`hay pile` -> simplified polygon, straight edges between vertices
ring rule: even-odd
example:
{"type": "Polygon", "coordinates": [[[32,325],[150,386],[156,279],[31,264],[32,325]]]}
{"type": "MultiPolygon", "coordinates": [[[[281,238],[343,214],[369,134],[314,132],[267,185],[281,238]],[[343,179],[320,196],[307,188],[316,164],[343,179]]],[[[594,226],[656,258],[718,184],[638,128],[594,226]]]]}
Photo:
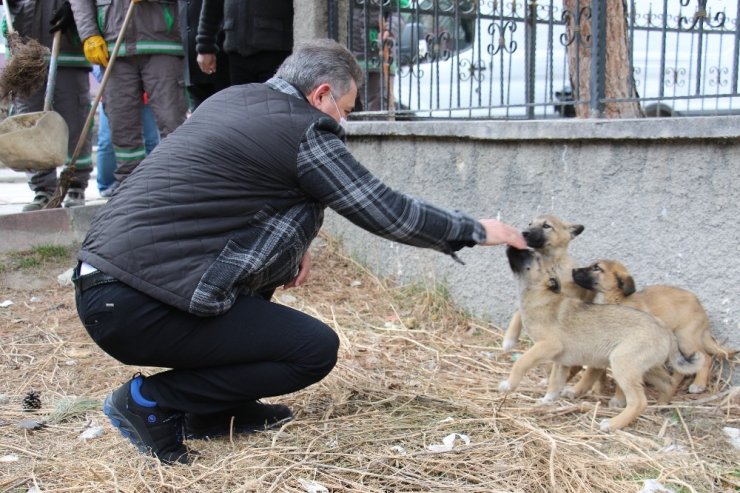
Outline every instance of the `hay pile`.
{"type": "MultiPolygon", "coordinates": [[[[0,408],[0,491],[25,492],[36,485],[40,491],[320,492],[325,491],[572,492],[638,492],[652,478],[676,492],[736,491],[740,486],[739,456],[723,432],[724,427],[740,428],[739,392],[722,379],[712,381],[712,393],[692,397],[682,392],[670,407],[650,406],[633,426],[609,436],[598,431],[598,422],[617,413],[605,406],[609,396],[589,396],[577,402],[562,401],[543,407],[536,402],[543,394],[543,370],[528,375],[520,389],[505,398],[495,390],[511,369],[511,356],[500,351],[502,332],[491,324],[470,318],[450,304],[438,287],[399,286],[374,277],[345,255],[335,243],[324,236],[315,249],[311,281],[302,289],[277,292],[277,300],[321,318],[339,333],[342,345],[338,366],[322,383],[277,400],[293,407],[297,419],[273,432],[188,443],[201,454],[191,466],[161,466],[157,461],[142,456],[109,425],[99,408],[104,396],[138,370],[120,364],[103,354],[87,337],[76,316],[72,289],[56,286],[55,276],[64,269],[59,265],[48,274],[49,284],[24,291],[0,288],[0,301],[13,297],[15,304],[0,311],[0,393],[6,397],[0,408]],[[41,410],[23,413],[22,400],[30,390],[40,391],[41,410]],[[34,431],[19,429],[18,421],[31,418],[48,421],[44,428],[34,431]],[[83,441],[80,433],[100,424],[103,436],[83,441]],[[446,437],[451,450],[440,453],[446,437]]],[[[490,289],[510,289],[506,282],[490,289]]]]}

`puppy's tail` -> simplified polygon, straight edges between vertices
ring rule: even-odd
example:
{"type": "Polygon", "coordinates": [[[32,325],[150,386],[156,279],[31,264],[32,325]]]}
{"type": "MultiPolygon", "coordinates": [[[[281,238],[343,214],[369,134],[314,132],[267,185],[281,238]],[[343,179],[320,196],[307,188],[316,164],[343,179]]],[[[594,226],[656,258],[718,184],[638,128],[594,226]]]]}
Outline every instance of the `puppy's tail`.
{"type": "Polygon", "coordinates": [[[703,365],[705,356],[701,351],[697,351],[690,355],[685,355],[681,350],[675,337],[671,337],[672,345],[670,359],[671,366],[679,373],[686,375],[696,374],[703,365]]]}
{"type": "Polygon", "coordinates": [[[732,358],[739,351],[726,348],[718,344],[708,329],[702,332],[702,342],[705,351],[709,354],[721,357],[721,358],[728,359],[732,358]]]}

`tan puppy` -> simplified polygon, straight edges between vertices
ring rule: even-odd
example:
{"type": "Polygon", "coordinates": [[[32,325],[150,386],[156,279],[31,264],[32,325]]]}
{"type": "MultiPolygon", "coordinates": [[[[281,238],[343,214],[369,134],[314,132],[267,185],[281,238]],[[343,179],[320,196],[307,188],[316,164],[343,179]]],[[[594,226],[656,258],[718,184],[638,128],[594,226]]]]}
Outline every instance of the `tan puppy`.
{"type": "MultiPolygon", "coordinates": [[[[567,251],[569,243],[584,230],[584,226],[577,224],[571,224],[553,215],[542,215],[535,218],[522,233],[526,240],[528,246],[538,252],[547,269],[553,272],[562,281],[561,290],[564,295],[588,301],[593,300],[595,294],[588,290],[581,288],[572,281],[571,272],[577,265],[574,259],[570,257],[567,251]]],[[[513,316],[504,335],[503,346],[504,351],[508,351],[514,348],[520,336],[522,328],[521,318],[518,310],[513,316]]]]}
{"type": "MultiPolygon", "coordinates": [[[[596,302],[629,306],[650,313],[675,333],[679,346],[684,354],[704,353],[704,364],[697,372],[693,382],[689,387],[689,393],[700,393],[706,390],[709,378],[712,360],[708,355],[714,355],[726,358],[731,357],[736,353],[719,345],[711,334],[707,315],[699,300],[693,293],[677,287],[662,285],[649,286],[636,293],[634,280],[627,269],[622,263],[612,260],[600,260],[587,267],[573,270],[572,276],[575,283],[584,288],[597,292],[596,302]]],[[[673,382],[675,389],[684,377],[680,374],[675,374],[673,382]]]]}
{"type": "Polygon", "coordinates": [[[506,250],[510,265],[519,283],[519,309],[523,323],[535,344],[514,363],[510,377],[499,385],[499,390],[508,391],[516,389],[525,373],[534,366],[548,360],[555,363],[549,382],[546,401],[556,398],[565,386],[569,366],[583,366],[602,368],[611,367],[614,378],[624,392],[626,399],[626,408],[612,419],[602,421],[600,430],[608,432],[625,427],[640,415],[648,404],[643,387],[643,375],[651,369],[662,365],[669,359],[678,372],[689,374],[693,372],[703,363],[703,355],[699,352],[688,361],[680,352],[673,333],[649,314],[625,306],[592,304],[564,295],[559,281],[539,254],[528,250],[517,250],[511,247],[506,250]]]}

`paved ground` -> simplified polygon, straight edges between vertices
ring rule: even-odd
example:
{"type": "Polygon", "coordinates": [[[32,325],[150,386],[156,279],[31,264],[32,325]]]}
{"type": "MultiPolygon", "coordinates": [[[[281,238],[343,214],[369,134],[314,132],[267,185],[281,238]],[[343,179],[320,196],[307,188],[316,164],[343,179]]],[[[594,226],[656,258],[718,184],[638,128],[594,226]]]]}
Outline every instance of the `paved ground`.
{"type": "MultiPolygon", "coordinates": [[[[5,168],[0,168],[0,215],[11,214],[22,212],[22,207],[33,199],[33,195],[26,182],[26,175],[22,172],[18,172],[5,168]]],[[[101,203],[105,200],[101,199],[96,186],[96,176],[93,170],[86,193],[86,199],[90,204],[101,203]]]]}

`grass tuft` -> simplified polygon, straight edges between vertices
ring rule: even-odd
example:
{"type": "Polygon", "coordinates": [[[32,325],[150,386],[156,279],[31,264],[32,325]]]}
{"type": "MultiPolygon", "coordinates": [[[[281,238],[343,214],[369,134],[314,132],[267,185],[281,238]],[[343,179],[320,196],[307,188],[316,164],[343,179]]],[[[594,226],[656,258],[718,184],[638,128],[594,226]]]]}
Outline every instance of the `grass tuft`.
{"type": "Polygon", "coordinates": [[[36,268],[65,259],[70,257],[72,253],[72,248],[68,246],[48,244],[50,245],[37,245],[31,250],[12,252],[4,256],[0,265],[0,272],[6,272],[12,270],[27,270],[36,268]]]}
{"type": "Polygon", "coordinates": [[[43,260],[46,259],[57,259],[65,257],[69,255],[70,251],[69,247],[61,245],[41,245],[34,247],[33,252],[39,257],[43,260]]]}

